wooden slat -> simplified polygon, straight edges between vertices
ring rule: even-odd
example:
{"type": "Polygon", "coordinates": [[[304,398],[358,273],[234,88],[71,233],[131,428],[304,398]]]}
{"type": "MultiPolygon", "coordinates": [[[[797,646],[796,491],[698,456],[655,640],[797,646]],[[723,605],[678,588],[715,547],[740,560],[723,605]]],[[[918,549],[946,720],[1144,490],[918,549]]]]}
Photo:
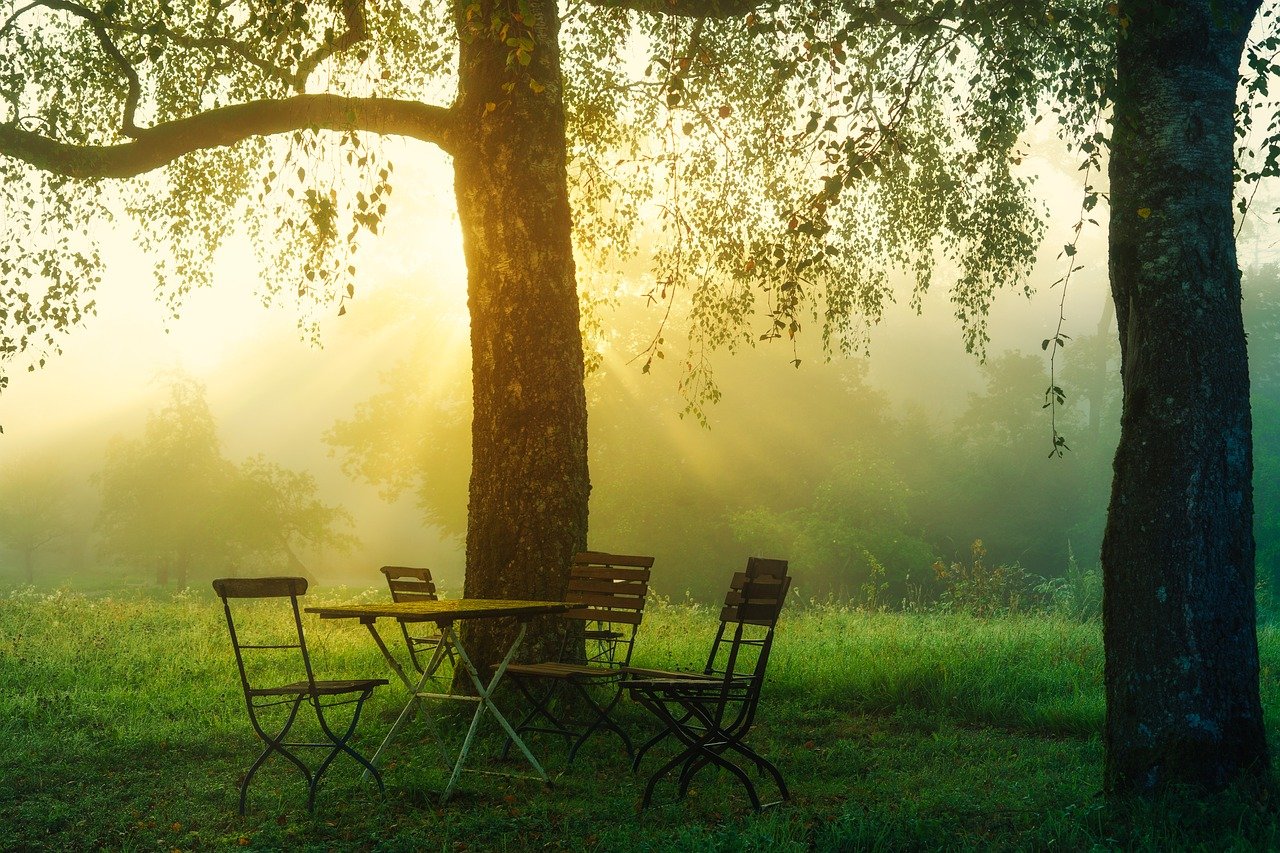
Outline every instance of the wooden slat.
{"type": "Polygon", "coordinates": [[[647,591],[647,584],[643,582],[623,581],[571,577],[569,583],[569,591],[596,592],[614,595],[634,595],[643,597],[647,591]]]}
{"type": "Polygon", "coordinates": [[[722,622],[744,622],[752,624],[771,624],[775,622],[781,609],[781,602],[771,602],[769,603],[751,603],[734,606],[727,606],[723,608],[720,617],[722,622]]]}
{"type": "Polygon", "coordinates": [[[604,611],[597,609],[579,608],[566,611],[563,615],[567,618],[572,618],[626,624],[638,624],[642,621],[643,613],[637,610],[616,610],[604,611]]]}
{"type": "Polygon", "coordinates": [[[571,569],[571,577],[602,579],[614,579],[647,582],[650,577],[650,570],[643,568],[628,568],[624,567],[575,565],[571,569]]]}
{"type": "Polygon", "coordinates": [[[786,560],[758,557],[749,557],[747,567],[746,574],[752,577],[772,576],[780,578],[786,576],[788,572],[788,561],[786,560]]]}
{"type": "Polygon", "coordinates": [[[399,602],[430,601],[438,600],[438,596],[434,593],[392,592],[392,601],[399,602]]]}
{"type": "Polygon", "coordinates": [[[415,578],[422,581],[428,582],[432,581],[432,576],[429,569],[422,567],[392,566],[383,566],[379,570],[390,579],[401,578],[415,578]]]}
{"type": "Polygon", "coordinates": [[[654,562],[654,557],[650,556],[613,554],[607,552],[585,551],[577,554],[572,562],[576,565],[583,564],[639,567],[651,568],[654,562]]]}
{"type": "Polygon", "coordinates": [[[307,579],[300,577],[262,577],[258,578],[222,578],[213,580],[212,585],[216,593],[222,598],[244,598],[279,597],[305,594],[308,586],[307,579]]]}
{"type": "Polygon", "coordinates": [[[644,598],[636,597],[614,596],[581,592],[573,592],[567,597],[573,601],[594,608],[602,608],[632,610],[642,610],[646,604],[644,598]]]}
{"type": "Polygon", "coordinates": [[[388,582],[389,588],[393,594],[397,592],[428,593],[435,594],[436,590],[434,583],[427,581],[390,579],[388,582]]]}

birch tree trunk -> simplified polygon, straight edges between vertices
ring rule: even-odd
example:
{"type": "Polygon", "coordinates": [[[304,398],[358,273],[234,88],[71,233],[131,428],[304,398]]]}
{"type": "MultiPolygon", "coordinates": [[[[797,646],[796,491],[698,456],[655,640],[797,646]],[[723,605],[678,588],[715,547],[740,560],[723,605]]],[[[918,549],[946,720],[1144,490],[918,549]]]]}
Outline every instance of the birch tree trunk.
{"type": "Polygon", "coordinates": [[[1173,782],[1219,788],[1243,778],[1265,776],[1268,762],[1260,701],[1255,613],[1251,422],[1240,282],[1232,229],[1234,111],[1239,59],[1258,0],[1137,1],[1122,5],[1111,182],[1110,273],[1122,354],[1123,403],[1122,428],[1103,549],[1106,716],[1106,787],[1110,793],[1151,792],[1173,782]]]}
{"type": "MultiPolygon", "coordinates": [[[[565,126],[558,40],[558,10],[553,2],[529,2],[531,17],[515,23],[531,27],[533,46],[527,67],[510,44],[474,29],[511,14],[516,4],[485,2],[468,20],[465,3],[459,3],[460,78],[453,145],[456,191],[468,277],[474,388],[473,453],[466,547],[466,597],[563,600],[571,556],[585,547],[589,490],[584,369],[567,187],[565,126]]],[[[496,661],[505,649],[513,625],[465,622],[465,644],[482,668],[496,661]]],[[[523,659],[558,651],[558,620],[544,620],[525,641],[523,659]]]]}

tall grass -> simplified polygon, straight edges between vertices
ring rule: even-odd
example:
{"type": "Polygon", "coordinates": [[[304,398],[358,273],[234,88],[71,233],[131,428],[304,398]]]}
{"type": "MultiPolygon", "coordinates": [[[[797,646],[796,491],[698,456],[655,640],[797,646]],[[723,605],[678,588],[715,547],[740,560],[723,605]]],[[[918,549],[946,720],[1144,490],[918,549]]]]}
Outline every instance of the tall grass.
{"type": "MultiPolygon", "coordinates": [[[[1107,811],[1099,798],[1103,709],[1101,637],[1096,623],[1030,616],[977,619],[963,615],[868,613],[833,605],[796,606],[784,611],[753,744],[779,764],[794,792],[792,803],[756,816],[728,775],[702,774],[691,798],[638,813],[634,811],[646,774],[632,775],[615,741],[595,740],[568,769],[560,741],[535,740],[535,749],[554,773],[567,769],[550,792],[527,780],[467,775],[455,800],[441,810],[433,800],[444,779],[441,760],[422,745],[425,729],[415,724],[394,743],[385,766],[387,799],[379,800],[349,767],[337,767],[322,789],[315,818],[306,814],[304,786],[284,769],[265,770],[251,791],[249,816],[235,815],[237,780],[259,749],[247,723],[220,604],[210,594],[104,597],[26,592],[0,599],[0,849],[205,849],[222,847],[411,850],[569,849],[576,850],[904,849],[1270,846],[1276,841],[1273,821],[1244,803],[1107,811]]],[[[700,668],[718,617],[710,608],[659,601],[646,616],[635,651],[637,665],[700,668]]],[[[386,675],[386,666],[362,627],[307,619],[308,638],[321,677],[386,675]]],[[[1260,631],[1263,697],[1271,721],[1280,707],[1280,636],[1270,627],[1260,631]]],[[[394,681],[374,698],[359,731],[366,751],[379,740],[404,697],[394,681]]],[[[624,704],[619,719],[640,737],[653,728],[644,711],[624,704]]],[[[309,598],[319,601],[383,595],[335,589],[309,598]]],[[[488,725],[480,760],[489,764],[501,741],[488,725]]]]}

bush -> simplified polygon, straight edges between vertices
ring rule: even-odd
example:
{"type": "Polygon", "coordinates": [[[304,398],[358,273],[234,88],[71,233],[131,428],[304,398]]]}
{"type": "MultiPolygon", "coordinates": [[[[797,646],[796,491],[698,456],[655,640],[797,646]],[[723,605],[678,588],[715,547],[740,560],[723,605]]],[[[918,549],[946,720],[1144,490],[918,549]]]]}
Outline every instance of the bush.
{"type": "Polygon", "coordinates": [[[942,609],[983,617],[1018,613],[1035,607],[1035,595],[1029,573],[1018,563],[987,566],[984,559],[988,551],[979,538],[971,544],[971,562],[953,562],[948,564],[939,559],[933,566],[934,574],[944,587],[938,601],[942,609]]]}

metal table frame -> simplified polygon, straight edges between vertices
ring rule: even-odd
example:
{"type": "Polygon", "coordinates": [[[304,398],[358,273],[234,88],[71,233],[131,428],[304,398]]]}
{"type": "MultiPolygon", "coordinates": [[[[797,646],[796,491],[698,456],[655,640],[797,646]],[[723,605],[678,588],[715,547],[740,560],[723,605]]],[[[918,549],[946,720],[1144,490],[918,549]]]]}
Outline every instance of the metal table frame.
{"type": "Polygon", "coordinates": [[[441,797],[442,804],[448,801],[462,772],[481,718],[486,711],[494,717],[510,739],[521,751],[540,779],[549,784],[550,780],[543,768],[493,701],[492,696],[527,632],[528,621],[537,616],[557,614],[581,606],[576,603],[485,599],[450,600],[322,606],[309,606],[304,609],[325,619],[358,619],[369,631],[382,654],[410,692],[410,697],[370,761],[374,765],[395,733],[423,699],[434,699],[473,702],[476,707],[457,759],[441,797]],[[431,662],[416,682],[412,681],[390,651],[376,628],[377,618],[391,618],[404,622],[434,622],[440,630],[443,642],[437,646],[431,662]],[[519,620],[519,629],[502,660],[486,684],[467,652],[455,627],[456,622],[467,619],[489,619],[494,618],[515,618],[519,620]],[[450,645],[477,690],[477,696],[426,691],[422,688],[440,663],[439,658],[450,645]]]}

